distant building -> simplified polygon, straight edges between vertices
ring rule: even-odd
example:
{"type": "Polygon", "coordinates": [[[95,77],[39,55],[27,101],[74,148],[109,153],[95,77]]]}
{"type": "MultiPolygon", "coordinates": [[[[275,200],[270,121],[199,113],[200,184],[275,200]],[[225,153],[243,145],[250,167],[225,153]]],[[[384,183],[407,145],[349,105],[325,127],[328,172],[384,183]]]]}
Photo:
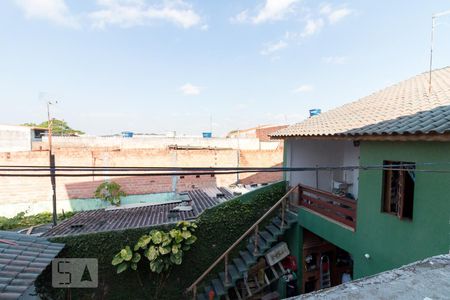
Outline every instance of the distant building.
{"type": "Polygon", "coordinates": [[[227,134],[227,138],[257,138],[261,140],[262,141],[270,141],[270,139],[269,135],[277,131],[285,128],[289,126],[287,125],[263,125],[255,127],[241,130],[234,130],[232,131],[227,134]]]}
{"type": "Polygon", "coordinates": [[[0,125],[0,152],[32,151],[32,142],[37,141],[42,141],[42,136],[46,135],[48,130],[46,128],[34,127],[23,126],[5,125],[0,125]]]}

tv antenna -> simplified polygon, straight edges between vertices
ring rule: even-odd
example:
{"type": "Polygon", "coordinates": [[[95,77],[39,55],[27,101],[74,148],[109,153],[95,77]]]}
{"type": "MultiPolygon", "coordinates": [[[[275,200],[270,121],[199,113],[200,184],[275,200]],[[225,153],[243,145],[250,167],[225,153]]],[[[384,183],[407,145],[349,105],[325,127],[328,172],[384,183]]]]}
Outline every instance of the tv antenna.
{"type": "Polygon", "coordinates": [[[450,15],[450,10],[449,10],[442,12],[433,14],[432,17],[431,37],[430,57],[430,61],[429,78],[429,91],[428,89],[429,94],[431,94],[432,84],[432,72],[433,54],[434,34],[434,30],[437,24],[436,23],[436,19],[443,16],[450,15]]]}

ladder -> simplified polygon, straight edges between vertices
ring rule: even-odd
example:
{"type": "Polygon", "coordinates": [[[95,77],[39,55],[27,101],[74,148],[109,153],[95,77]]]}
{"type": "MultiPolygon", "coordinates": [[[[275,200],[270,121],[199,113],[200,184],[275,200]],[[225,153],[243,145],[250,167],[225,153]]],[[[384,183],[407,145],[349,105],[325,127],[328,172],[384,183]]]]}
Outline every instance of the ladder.
{"type": "Polygon", "coordinates": [[[320,288],[322,289],[331,287],[330,268],[330,261],[328,256],[327,255],[323,255],[320,259],[320,288]]]}

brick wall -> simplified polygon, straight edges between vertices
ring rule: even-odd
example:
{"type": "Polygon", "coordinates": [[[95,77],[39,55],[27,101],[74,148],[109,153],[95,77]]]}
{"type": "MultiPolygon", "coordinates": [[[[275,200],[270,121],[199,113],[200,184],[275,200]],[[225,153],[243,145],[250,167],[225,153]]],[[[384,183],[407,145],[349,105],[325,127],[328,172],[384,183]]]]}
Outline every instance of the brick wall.
{"type": "MultiPolygon", "coordinates": [[[[142,166],[165,167],[175,166],[182,167],[237,167],[238,150],[184,150],[162,149],[130,149],[114,150],[101,148],[93,149],[77,149],[63,148],[54,150],[57,166],[114,166],[131,167],[142,166]]],[[[30,203],[51,200],[51,187],[49,178],[0,177],[0,204],[23,203],[30,203]]],[[[91,198],[97,186],[104,180],[109,178],[107,173],[99,177],[57,177],[57,199],[91,198]]],[[[172,177],[157,176],[153,177],[138,177],[126,176],[118,178],[114,177],[109,179],[119,182],[128,194],[142,194],[172,191],[172,177]]],[[[278,166],[282,163],[283,151],[282,147],[272,151],[240,150],[239,161],[241,167],[263,167],[278,166]]],[[[218,175],[214,177],[210,175],[188,176],[179,179],[177,186],[178,191],[184,191],[189,189],[214,186],[226,186],[236,182],[236,174],[230,175],[218,175]]],[[[0,153],[0,165],[19,165],[48,166],[48,151],[28,151],[22,152],[0,153]]],[[[241,182],[247,184],[269,182],[280,180],[283,176],[279,173],[267,173],[257,174],[240,174],[241,182]]]]}

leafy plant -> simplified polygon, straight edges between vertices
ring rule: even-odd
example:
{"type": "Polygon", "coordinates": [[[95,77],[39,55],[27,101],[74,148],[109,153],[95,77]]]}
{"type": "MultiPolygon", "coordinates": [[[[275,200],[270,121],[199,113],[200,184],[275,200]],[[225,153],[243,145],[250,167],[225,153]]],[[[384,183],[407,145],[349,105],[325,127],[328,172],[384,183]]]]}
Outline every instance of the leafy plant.
{"type": "Polygon", "coordinates": [[[193,234],[198,225],[185,221],[181,221],[172,229],[168,232],[160,230],[152,230],[147,234],[140,237],[132,250],[128,245],[115,255],[112,261],[112,265],[117,266],[117,273],[120,273],[128,269],[137,270],[137,264],[143,256],[148,259],[151,272],[159,274],[170,269],[174,265],[181,265],[184,252],[190,250],[191,246],[197,239],[193,234]]]}
{"type": "MultiPolygon", "coordinates": [[[[26,215],[26,212],[20,212],[15,216],[11,218],[7,218],[0,215],[0,230],[6,230],[19,229],[43,224],[47,224],[52,222],[52,213],[48,212],[45,212],[34,215],[26,215]]],[[[76,213],[72,212],[66,212],[62,214],[58,214],[57,218],[59,222],[60,221],[71,217],[76,213]]]]}
{"type": "Polygon", "coordinates": [[[94,193],[94,197],[106,201],[110,202],[113,205],[119,206],[121,202],[121,197],[127,196],[126,195],[126,193],[122,190],[120,185],[118,183],[114,182],[110,182],[106,181],[99,185],[94,193]]]}
{"type": "MultiPolygon", "coordinates": [[[[84,132],[72,128],[68,125],[66,121],[53,118],[51,124],[52,129],[52,133],[55,135],[80,135],[84,134],[84,132]]],[[[32,122],[31,122],[20,124],[23,126],[37,127],[48,128],[49,125],[47,120],[39,124],[32,122]]]]}

